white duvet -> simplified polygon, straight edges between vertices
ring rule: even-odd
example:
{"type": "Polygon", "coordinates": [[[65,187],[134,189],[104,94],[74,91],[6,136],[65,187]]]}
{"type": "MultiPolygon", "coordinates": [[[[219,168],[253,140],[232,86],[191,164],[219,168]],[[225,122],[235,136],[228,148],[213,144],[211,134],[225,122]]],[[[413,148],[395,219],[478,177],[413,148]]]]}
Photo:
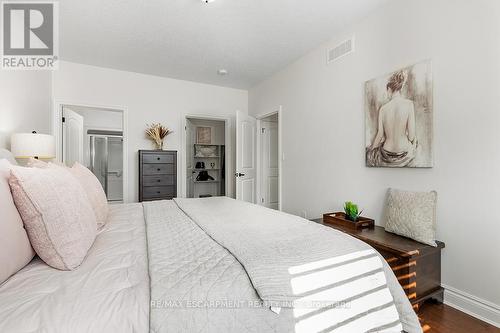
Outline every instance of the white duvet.
{"type": "MultiPolygon", "coordinates": [[[[212,239],[170,200],[154,204],[145,204],[145,211],[149,218],[146,225],[142,204],[112,205],[108,223],[98,236],[83,264],[76,271],[62,271],[52,268],[36,258],[19,272],[0,285],[0,332],[65,332],[156,332],[239,332],[311,332],[311,327],[302,325],[297,319],[293,309],[283,308],[279,315],[262,305],[259,297],[243,267],[230,252],[212,239]]],[[[394,276],[389,274],[387,281],[405,329],[410,333],[421,332],[418,321],[394,276]]]]}
{"type": "Polygon", "coordinates": [[[0,286],[0,332],[18,333],[27,332],[73,333],[84,332],[149,332],[149,282],[144,219],[141,204],[110,206],[110,221],[100,233],[82,265],[76,271],[60,271],[47,265],[37,258],[0,286]]]}

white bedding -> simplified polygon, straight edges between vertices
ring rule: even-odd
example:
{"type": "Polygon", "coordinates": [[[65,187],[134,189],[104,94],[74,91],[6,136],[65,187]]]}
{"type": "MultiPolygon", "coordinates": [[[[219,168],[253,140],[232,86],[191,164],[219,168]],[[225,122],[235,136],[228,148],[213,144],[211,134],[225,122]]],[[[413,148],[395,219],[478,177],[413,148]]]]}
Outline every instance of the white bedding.
{"type": "MultiPolygon", "coordinates": [[[[231,253],[212,239],[171,201],[166,201],[156,204],[145,204],[145,211],[151,216],[147,223],[147,234],[142,204],[111,205],[108,222],[97,238],[83,264],[76,271],[58,271],[35,258],[29,265],[0,285],[0,332],[173,332],[288,332],[311,331],[300,329],[292,309],[283,308],[279,315],[259,304],[260,299],[243,267],[231,253]],[[236,307],[232,304],[192,304],[186,308],[186,303],[161,303],[165,301],[190,301],[188,300],[214,302],[227,300],[244,303],[236,307]]],[[[421,332],[418,321],[394,276],[388,274],[387,281],[405,328],[411,333],[421,332]]]]}
{"type": "Polygon", "coordinates": [[[59,332],[63,333],[94,332],[147,332],[149,328],[149,281],[145,229],[142,205],[138,204],[110,205],[110,220],[98,236],[83,264],[76,271],[62,271],[52,268],[36,258],[19,272],[0,285],[0,332],[59,332]]]}

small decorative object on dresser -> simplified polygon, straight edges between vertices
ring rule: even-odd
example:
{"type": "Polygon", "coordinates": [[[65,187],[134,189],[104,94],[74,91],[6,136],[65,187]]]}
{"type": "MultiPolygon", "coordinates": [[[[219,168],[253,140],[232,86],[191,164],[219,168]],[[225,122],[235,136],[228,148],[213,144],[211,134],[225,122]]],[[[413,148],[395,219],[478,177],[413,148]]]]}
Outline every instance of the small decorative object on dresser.
{"type": "Polygon", "coordinates": [[[146,130],[146,134],[149,139],[152,140],[155,146],[155,149],[159,150],[163,150],[164,141],[165,137],[172,133],[172,131],[167,128],[159,123],[155,123],[157,124],[148,125],[148,127],[146,130]]]}
{"type": "Polygon", "coordinates": [[[327,224],[331,224],[355,230],[374,227],[374,220],[369,218],[359,216],[363,213],[359,211],[357,205],[349,201],[344,204],[344,212],[329,213],[323,214],[323,221],[327,224]]]}
{"type": "Polygon", "coordinates": [[[396,235],[385,231],[383,227],[375,226],[372,228],[355,230],[355,229],[336,224],[328,223],[322,218],[313,221],[330,227],[346,233],[363,241],[375,248],[386,260],[392,269],[402,287],[416,312],[422,303],[428,299],[432,299],[440,303],[443,303],[443,289],[441,286],[441,249],[445,247],[444,242],[436,241],[437,246],[435,247],[417,242],[408,238],[396,235]]]}
{"type": "Polygon", "coordinates": [[[166,199],[171,199],[177,196],[177,151],[139,150],[139,202],[166,199]]]}

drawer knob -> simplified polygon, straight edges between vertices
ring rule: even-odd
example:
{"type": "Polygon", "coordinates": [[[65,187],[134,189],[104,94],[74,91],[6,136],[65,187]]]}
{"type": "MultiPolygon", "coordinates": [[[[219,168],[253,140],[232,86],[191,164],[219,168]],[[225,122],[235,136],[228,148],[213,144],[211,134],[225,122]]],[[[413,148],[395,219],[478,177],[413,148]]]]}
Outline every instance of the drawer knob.
{"type": "Polygon", "coordinates": [[[158,191],[157,190],[157,194],[160,194],[162,192],[158,191]]]}
{"type": "Polygon", "coordinates": [[[157,167],[157,171],[160,171],[162,169],[158,168],[157,167]]]}
{"type": "Polygon", "coordinates": [[[157,182],[161,182],[160,178],[159,180],[158,178],[157,182]]]}
{"type": "Polygon", "coordinates": [[[159,162],[160,158],[160,157],[158,157],[157,159],[159,162]]]}

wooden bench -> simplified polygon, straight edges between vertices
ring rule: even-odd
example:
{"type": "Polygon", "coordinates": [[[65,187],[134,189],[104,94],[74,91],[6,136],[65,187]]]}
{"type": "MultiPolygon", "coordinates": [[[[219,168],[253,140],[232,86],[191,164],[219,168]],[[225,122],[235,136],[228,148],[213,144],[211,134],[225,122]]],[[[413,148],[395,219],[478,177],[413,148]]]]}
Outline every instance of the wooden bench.
{"type": "Polygon", "coordinates": [[[367,243],[376,249],[386,260],[394,272],[399,282],[404,290],[416,312],[424,301],[431,299],[441,303],[443,302],[443,294],[444,290],[441,286],[441,249],[445,247],[444,242],[437,241],[438,246],[434,247],[394,234],[385,231],[384,227],[376,226],[370,229],[354,230],[347,229],[340,226],[323,223],[323,218],[313,220],[313,221],[346,233],[367,243]]]}

